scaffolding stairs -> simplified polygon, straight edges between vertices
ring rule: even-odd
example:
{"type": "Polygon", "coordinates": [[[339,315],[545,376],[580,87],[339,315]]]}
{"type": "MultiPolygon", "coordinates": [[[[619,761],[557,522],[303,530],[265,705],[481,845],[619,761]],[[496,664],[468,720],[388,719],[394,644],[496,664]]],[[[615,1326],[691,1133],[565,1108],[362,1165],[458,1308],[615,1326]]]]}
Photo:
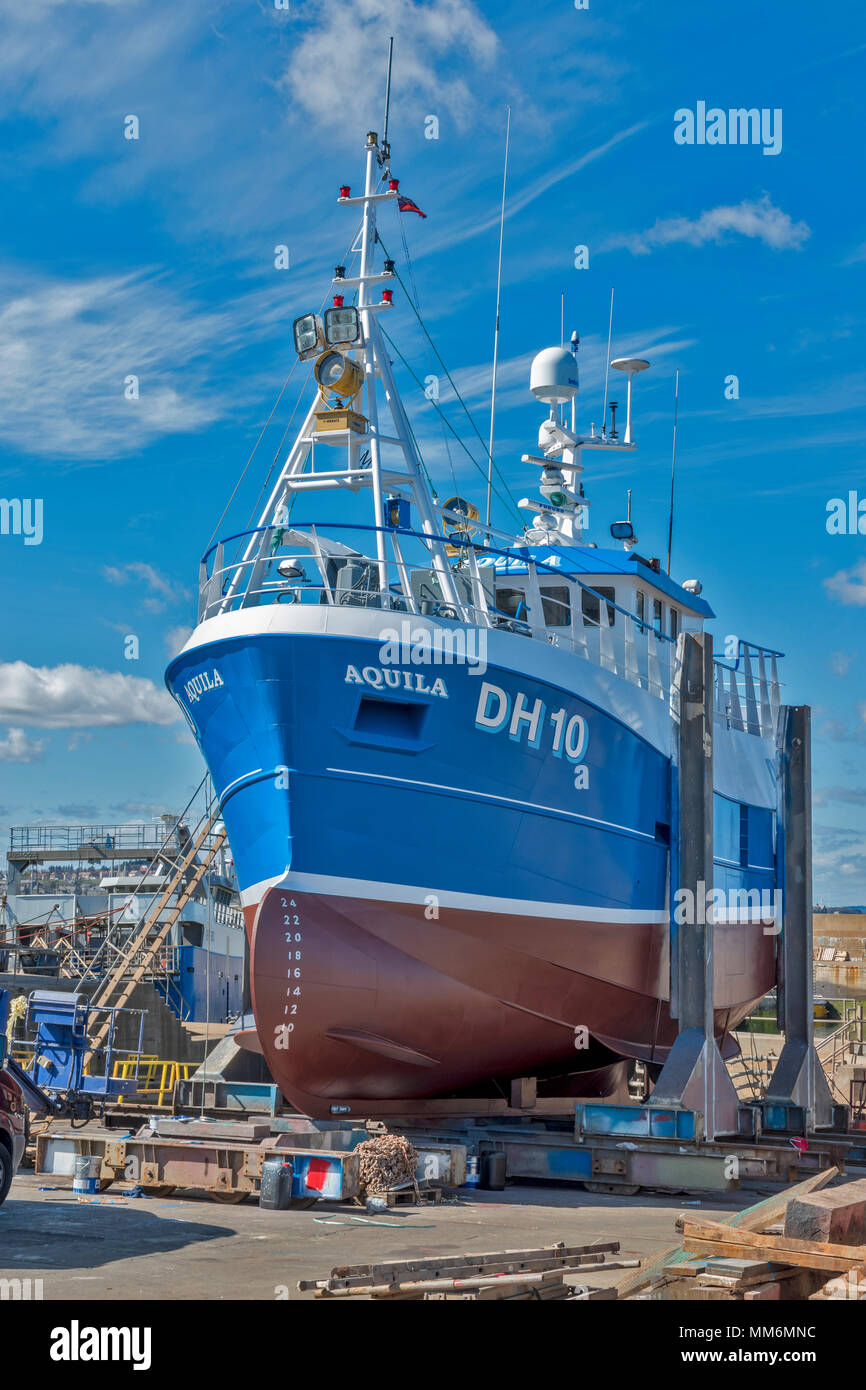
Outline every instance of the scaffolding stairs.
{"type": "MultiPolygon", "coordinates": [[[[226,839],[226,831],[222,829],[207,843],[220,814],[217,806],[189,842],[168,882],[150,908],[137,932],[125,945],[117,960],[93,997],[92,1004],[97,1007],[121,1008],[126,1005],[137,984],[152,973],[154,962],[174,924],[195,892],[226,839]],[[177,898],[161,922],[160,917],[176,892],[177,898]],[[197,864],[196,857],[200,852],[202,857],[197,864]],[[191,868],[193,872],[185,879],[191,868]]],[[[103,1045],[108,1029],[108,1022],[98,1025],[89,1040],[88,1058],[103,1045]]]]}

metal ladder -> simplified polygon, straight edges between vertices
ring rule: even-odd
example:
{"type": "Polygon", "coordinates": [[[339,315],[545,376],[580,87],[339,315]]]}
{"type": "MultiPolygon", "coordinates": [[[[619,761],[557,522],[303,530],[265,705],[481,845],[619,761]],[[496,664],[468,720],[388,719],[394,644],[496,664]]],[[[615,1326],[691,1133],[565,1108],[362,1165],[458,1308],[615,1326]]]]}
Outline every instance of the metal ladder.
{"type": "MultiPolygon", "coordinates": [[[[166,886],[147,914],[135,936],[130,938],[118,960],[93,997],[92,1008],[120,1008],[126,1004],[136,986],[147,973],[173,925],[192,896],[226,839],[225,829],[220,830],[206,849],[188,881],[183,883],[184,876],[201,850],[219,817],[218,805],[206,820],[195,839],[191,838],[187,848],[166,886]],[[176,891],[177,900],[163,922],[159,923],[159,917],[176,891]],[[141,956],[136,965],[132,965],[140,951],[141,956]],[[158,923],[155,935],[148,939],[158,923]]],[[[85,1064],[102,1045],[109,1031],[110,1020],[100,1023],[90,1038],[85,1064]]]]}

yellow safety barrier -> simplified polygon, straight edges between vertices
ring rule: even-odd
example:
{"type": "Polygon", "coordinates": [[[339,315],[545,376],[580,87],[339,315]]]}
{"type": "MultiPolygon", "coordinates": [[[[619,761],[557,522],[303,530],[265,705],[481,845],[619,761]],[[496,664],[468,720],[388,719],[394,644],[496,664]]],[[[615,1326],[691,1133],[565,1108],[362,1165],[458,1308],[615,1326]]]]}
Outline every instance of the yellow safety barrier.
{"type": "MultiPolygon", "coordinates": [[[[189,1078],[197,1063],[165,1060],[149,1055],[115,1060],[112,1070],[112,1079],[136,1080],[135,1098],[156,1097],[154,1104],[162,1106],[166,1095],[170,1097],[177,1082],[189,1078]]],[[[124,1097],[118,1095],[117,1104],[123,1103],[124,1097]]]]}

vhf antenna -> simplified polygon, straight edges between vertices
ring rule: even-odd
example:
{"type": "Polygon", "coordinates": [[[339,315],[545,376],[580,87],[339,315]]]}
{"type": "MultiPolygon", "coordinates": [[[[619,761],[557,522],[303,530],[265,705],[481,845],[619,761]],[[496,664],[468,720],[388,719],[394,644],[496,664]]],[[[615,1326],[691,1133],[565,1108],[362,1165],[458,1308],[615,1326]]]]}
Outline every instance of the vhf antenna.
{"type": "Polygon", "coordinates": [[[385,107],[383,129],[383,153],[386,159],[389,153],[388,138],[390,107],[391,83],[394,40],[392,35],[389,39],[386,84],[385,107]]]}
{"type": "Polygon", "coordinates": [[[499,244],[493,362],[491,400],[485,520],[486,526],[490,528],[491,520],[496,396],[499,339],[503,246],[511,116],[511,106],[507,107],[507,118],[499,235],[499,244]]]}
{"type": "Polygon", "coordinates": [[[606,425],[607,415],[607,399],[612,330],[612,324],[614,301],[614,288],[612,287],[611,292],[609,325],[604,388],[602,404],[602,438],[606,437],[607,431],[606,425]]]}
{"type": "Polygon", "coordinates": [[[675,402],[672,451],[671,485],[669,519],[667,558],[667,575],[670,576],[671,570],[672,538],[674,514],[674,493],[678,414],[678,394],[679,370],[677,369],[675,377],[675,402]]]}

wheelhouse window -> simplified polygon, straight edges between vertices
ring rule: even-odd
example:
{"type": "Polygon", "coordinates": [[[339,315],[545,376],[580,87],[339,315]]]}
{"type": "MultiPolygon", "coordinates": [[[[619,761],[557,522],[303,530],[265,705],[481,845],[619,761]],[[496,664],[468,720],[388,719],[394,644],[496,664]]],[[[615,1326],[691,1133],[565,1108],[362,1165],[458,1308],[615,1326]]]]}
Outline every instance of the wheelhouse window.
{"type": "Polygon", "coordinates": [[[659,599],[653,599],[653,625],[656,635],[660,637],[663,633],[663,602],[659,599]]]}
{"type": "Polygon", "coordinates": [[[528,615],[524,589],[518,588],[503,587],[496,590],[496,604],[499,611],[514,619],[525,621],[528,615]]]}
{"type": "Polygon", "coordinates": [[[671,607],[669,611],[669,631],[670,637],[674,640],[678,638],[679,624],[679,614],[677,608],[671,607]]]}
{"type": "Polygon", "coordinates": [[[584,624],[589,626],[600,625],[600,595],[607,599],[607,619],[609,627],[614,627],[616,618],[615,599],[615,588],[599,586],[593,593],[584,587],[581,591],[581,605],[584,624]]]}
{"type": "Polygon", "coordinates": [[[646,620],[646,597],[643,591],[637,589],[636,596],[636,609],[638,621],[643,630],[646,620]]]}
{"type": "Polygon", "coordinates": [[[567,586],[549,586],[541,589],[542,606],[545,626],[557,628],[570,627],[571,621],[571,611],[569,590],[567,586]]]}

